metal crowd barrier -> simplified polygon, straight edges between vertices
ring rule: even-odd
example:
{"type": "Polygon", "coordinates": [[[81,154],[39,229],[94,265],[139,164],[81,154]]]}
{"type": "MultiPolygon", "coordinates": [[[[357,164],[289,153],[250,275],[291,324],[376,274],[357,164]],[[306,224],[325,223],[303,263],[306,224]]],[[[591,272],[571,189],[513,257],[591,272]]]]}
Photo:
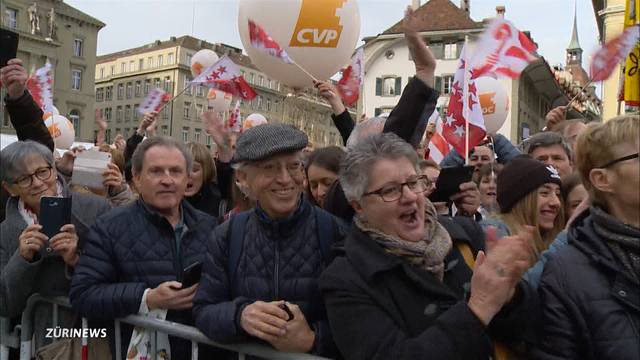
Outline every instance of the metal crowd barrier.
{"type": "MultiPolygon", "coordinates": [[[[267,346],[258,343],[228,344],[219,344],[209,339],[201,332],[197,328],[169,321],[152,318],[140,315],[130,315],[123,318],[115,319],[114,327],[115,331],[115,359],[122,360],[121,349],[123,345],[121,339],[121,323],[124,323],[145,328],[154,332],[151,338],[152,348],[151,354],[155,354],[157,349],[157,334],[162,333],[189,341],[192,345],[192,359],[198,359],[199,344],[204,344],[238,353],[238,360],[244,360],[247,355],[257,356],[265,359],[282,360],[322,360],[326,358],[306,354],[281,352],[267,346]]],[[[48,303],[53,305],[52,322],[54,328],[58,323],[58,307],[72,308],[66,297],[45,297],[35,293],[28,299],[26,307],[22,314],[21,323],[15,329],[10,329],[9,319],[0,318],[0,360],[8,360],[9,348],[20,349],[20,360],[28,360],[32,359],[33,315],[35,305],[39,303],[48,303]]]]}

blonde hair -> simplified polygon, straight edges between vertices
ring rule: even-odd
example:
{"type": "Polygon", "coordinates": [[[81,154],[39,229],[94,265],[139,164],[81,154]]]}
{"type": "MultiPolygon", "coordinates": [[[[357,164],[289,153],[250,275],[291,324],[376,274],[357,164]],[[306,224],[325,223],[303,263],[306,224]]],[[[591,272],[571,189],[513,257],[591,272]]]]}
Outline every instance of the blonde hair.
{"type": "Polygon", "coordinates": [[[194,162],[197,162],[201,165],[203,174],[203,185],[213,182],[216,175],[216,170],[213,158],[208,148],[204,145],[198,143],[190,142],[186,144],[187,150],[191,153],[194,162]]]}
{"type": "Polygon", "coordinates": [[[523,226],[528,225],[535,227],[533,242],[531,245],[531,265],[538,261],[541,253],[546,250],[553,241],[557,235],[564,227],[564,214],[563,207],[560,206],[558,214],[554,222],[553,230],[541,232],[538,226],[538,192],[537,188],[518,201],[508,213],[498,215],[498,218],[502,220],[509,229],[510,234],[514,235],[525,230],[523,226]]]}
{"type": "Polygon", "coordinates": [[[600,167],[615,159],[616,155],[614,151],[617,145],[628,143],[637,144],[639,139],[640,118],[636,115],[622,115],[614,118],[605,123],[599,124],[591,123],[579,136],[577,140],[576,153],[576,164],[584,185],[594,203],[606,208],[606,202],[603,193],[597,190],[590,182],[590,174],[593,169],[600,167]]]}

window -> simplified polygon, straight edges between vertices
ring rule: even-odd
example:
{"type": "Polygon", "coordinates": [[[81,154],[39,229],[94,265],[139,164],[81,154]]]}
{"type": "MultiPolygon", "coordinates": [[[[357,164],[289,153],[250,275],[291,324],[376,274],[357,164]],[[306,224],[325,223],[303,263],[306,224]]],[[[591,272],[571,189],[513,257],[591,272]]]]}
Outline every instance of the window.
{"type": "Polygon", "coordinates": [[[444,45],[444,59],[457,59],[457,43],[449,43],[444,45]]]}
{"type": "Polygon", "coordinates": [[[200,97],[203,97],[204,95],[204,91],[205,87],[201,85],[198,85],[196,88],[196,95],[200,97]]]}
{"type": "Polygon", "coordinates": [[[107,101],[111,101],[112,99],[112,95],[113,87],[111,86],[107,86],[105,89],[105,100],[107,101]]]}
{"type": "Polygon", "coordinates": [[[206,145],[211,146],[212,144],[212,140],[211,136],[207,135],[206,136],[206,145]]]}
{"type": "Polygon", "coordinates": [[[192,89],[189,84],[192,80],[190,76],[185,76],[184,85],[185,92],[187,95],[191,95],[192,93],[192,89]]]}
{"type": "Polygon", "coordinates": [[[73,42],[73,52],[74,56],[78,57],[82,57],[83,55],[83,40],[78,38],[75,38],[73,42]]]}
{"type": "Polygon", "coordinates": [[[173,64],[174,60],[174,55],[173,53],[169,53],[167,59],[167,65],[169,65],[173,64]]]}
{"type": "Polygon", "coordinates": [[[75,133],[76,134],[80,134],[80,128],[79,130],[80,122],[80,114],[78,110],[74,109],[70,111],[69,115],[69,119],[73,126],[75,133]]]}
{"type": "Polygon", "coordinates": [[[269,79],[268,82],[268,87],[269,89],[273,89],[273,80],[269,79]]]}
{"type": "Polygon", "coordinates": [[[161,80],[159,78],[155,78],[154,81],[154,88],[160,88],[160,84],[161,80]]]}
{"type": "Polygon", "coordinates": [[[390,76],[379,78],[376,79],[376,96],[391,97],[395,96],[400,95],[402,86],[400,77],[390,76]]]}
{"type": "Polygon", "coordinates": [[[112,117],[112,108],[109,107],[104,109],[104,117],[106,121],[111,121],[112,117]]]}
{"type": "Polygon", "coordinates": [[[131,107],[130,105],[126,105],[125,107],[124,116],[124,120],[126,121],[130,121],[131,119],[131,107]]]}
{"type": "Polygon", "coordinates": [[[71,76],[72,74],[72,89],[75,90],[81,90],[82,78],[82,71],[78,69],[72,69],[71,76]]]}
{"type": "Polygon", "coordinates": [[[190,115],[190,111],[191,103],[189,102],[185,102],[184,105],[183,113],[183,117],[186,119],[189,119],[190,115]]]}
{"type": "Polygon", "coordinates": [[[165,106],[162,111],[162,116],[164,119],[168,119],[169,117],[169,107],[165,106]]]}
{"type": "Polygon", "coordinates": [[[137,120],[137,115],[139,111],[139,104],[134,104],[133,108],[132,117],[134,121],[137,120]]]}
{"type": "Polygon", "coordinates": [[[257,102],[256,107],[258,110],[262,110],[262,97],[260,96],[257,97],[257,102]]]}
{"type": "Polygon", "coordinates": [[[186,53],[186,63],[189,67],[191,65],[192,55],[191,53],[186,53]]]}
{"type": "Polygon", "coordinates": [[[194,142],[199,143],[200,143],[200,136],[201,134],[199,129],[195,129],[194,136],[194,142]]]}
{"type": "Polygon", "coordinates": [[[136,81],[135,86],[135,97],[139,97],[141,96],[142,86],[141,81],[136,81]]]}
{"type": "Polygon", "coordinates": [[[129,72],[131,72],[135,71],[135,63],[132,59],[129,63],[129,72]]]}
{"type": "Polygon", "coordinates": [[[126,72],[126,63],[122,62],[121,65],[121,71],[119,72],[124,73],[126,72]]]}
{"type": "Polygon", "coordinates": [[[146,79],[144,85],[144,95],[147,95],[149,92],[151,84],[151,80],[150,79],[146,79]]]}
{"type": "Polygon", "coordinates": [[[104,98],[104,88],[100,88],[96,89],[96,102],[102,102],[104,98]]]}
{"type": "Polygon", "coordinates": [[[248,82],[251,84],[255,83],[254,82],[254,73],[250,73],[249,76],[248,82]]]}
{"type": "Polygon", "coordinates": [[[267,99],[266,102],[266,109],[267,111],[271,111],[271,100],[267,99]]]}
{"type": "Polygon", "coordinates": [[[132,92],[133,86],[131,82],[128,82],[126,85],[126,98],[129,99],[132,97],[132,92]]]}
{"type": "Polygon", "coordinates": [[[144,59],[139,59],[138,69],[139,71],[143,70],[144,66],[144,59]]]}
{"type": "MultiPolygon", "coordinates": [[[[116,110],[116,120],[117,122],[121,122],[123,117],[123,111],[122,106],[118,106],[116,110]]],[[[116,131],[119,132],[119,131],[120,130],[116,131]]]]}
{"type": "Polygon", "coordinates": [[[195,105],[196,107],[196,114],[198,117],[204,112],[204,108],[202,104],[197,104],[195,105]]]}
{"type": "MultiPolygon", "coordinates": [[[[453,75],[447,75],[442,77],[442,93],[445,94],[451,94],[451,87],[453,84],[453,75]]],[[[439,90],[441,89],[437,89],[435,90],[439,90]]]]}
{"type": "Polygon", "coordinates": [[[5,19],[4,24],[9,28],[13,29],[17,29],[17,26],[18,12],[16,9],[6,8],[5,11],[5,19]]]}
{"type": "Polygon", "coordinates": [[[163,136],[168,136],[168,127],[165,125],[163,125],[162,128],[162,132],[163,136]]]}
{"type": "Polygon", "coordinates": [[[111,65],[110,68],[110,74],[112,77],[115,73],[115,65],[111,65]]]}
{"type": "Polygon", "coordinates": [[[153,59],[152,57],[148,57],[147,63],[147,67],[150,68],[154,67],[153,66],[153,59]]]}
{"type": "Polygon", "coordinates": [[[168,92],[172,91],[171,90],[171,82],[170,77],[165,77],[164,80],[164,90],[168,92]]]}
{"type": "Polygon", "coordinates": [[[104,76],[104,69],[105,71],[104,67],[101,67],[100,70],[100,78],[103,78],[104,76]]]}
{"type": "Polygon", "coordinates": [[[158,65],[157,63],[158,67],[164,66],[163,65],[163,55],[158,55],[158,65]]]}
{"type": "Polygon", "coordinates": [[[263,86],[264,80],[263,76],[259,76],[258,80],[258,84],[259,86],[263,86]]]}
{"type": "Polygon", "coordinates": [[[183,142],[186,143],[189,141],[189,129],[187,128],[183,128],[182,133],[183,142]]]}

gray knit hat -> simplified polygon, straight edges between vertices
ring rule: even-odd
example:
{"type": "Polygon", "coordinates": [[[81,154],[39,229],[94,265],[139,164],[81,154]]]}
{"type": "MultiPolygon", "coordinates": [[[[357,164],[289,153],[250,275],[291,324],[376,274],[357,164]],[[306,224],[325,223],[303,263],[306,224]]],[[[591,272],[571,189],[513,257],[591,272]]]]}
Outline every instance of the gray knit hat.
{"type": "Polygon", "coordinates": [[[249,129],[242,133],[236,143],[236,151],[233,160],[234,163],[261,160],[277,154],[299,151],[305,148],[308,143],[308,139],[305,133],[297,129],[290,125],[282,124],[263,124],[249,129]]]}

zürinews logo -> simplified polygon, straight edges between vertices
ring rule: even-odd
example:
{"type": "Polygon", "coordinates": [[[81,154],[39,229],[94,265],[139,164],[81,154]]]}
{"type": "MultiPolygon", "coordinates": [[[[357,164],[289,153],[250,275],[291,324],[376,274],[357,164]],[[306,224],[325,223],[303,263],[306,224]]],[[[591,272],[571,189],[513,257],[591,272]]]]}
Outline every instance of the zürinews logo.
{"type": "Polygon", "coordinates": [[[339,11],[348,0],[302,0],[302,4],[295,29],[292,36],[289,47],[314,47],[337,48],[343,27],[340,23],[339,11]]]}

